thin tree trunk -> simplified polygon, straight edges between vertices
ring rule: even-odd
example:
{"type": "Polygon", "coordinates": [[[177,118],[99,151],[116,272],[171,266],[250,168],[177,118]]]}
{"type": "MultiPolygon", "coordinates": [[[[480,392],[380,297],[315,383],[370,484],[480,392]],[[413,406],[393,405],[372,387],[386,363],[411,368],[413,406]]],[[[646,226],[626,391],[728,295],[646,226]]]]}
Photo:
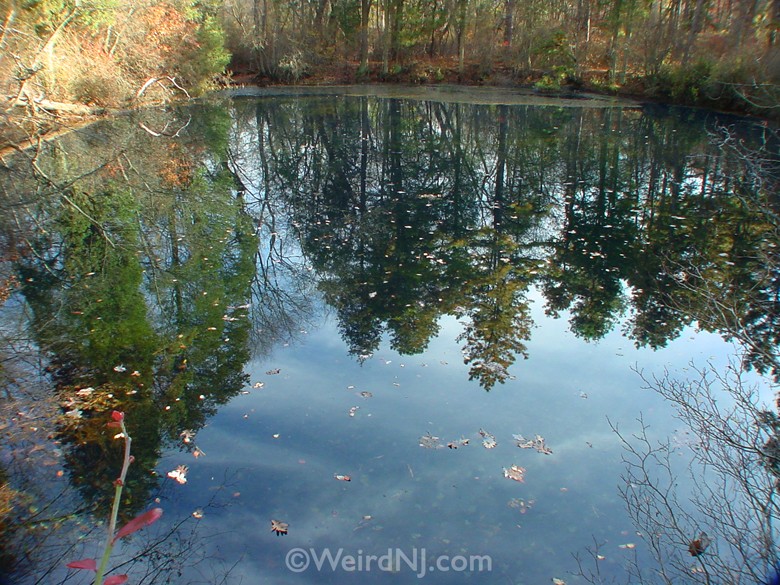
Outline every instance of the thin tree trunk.
{"type": "Polygon", "coordinates": [[[458,62],[458,71],[459,77],[462,77],[464,73],[465,63],[465,33],[467,9],[467,0],[458,0],[457,9],[457,40],[458,62]]]}
{"type": "Polygon", "coordinates": [[[510,47],[512,43],[514,28],[514,20],[515,0],[505,0],[504,29],[504,36],[503,40],[505,46],[510,47]]]}
{"type": "Polygon", "coordinates": [[[368,29],[371,4],[371,0],[361,0],[361,20],[360,43],[360,70],[366,72],[368,69],[368,29]]]}

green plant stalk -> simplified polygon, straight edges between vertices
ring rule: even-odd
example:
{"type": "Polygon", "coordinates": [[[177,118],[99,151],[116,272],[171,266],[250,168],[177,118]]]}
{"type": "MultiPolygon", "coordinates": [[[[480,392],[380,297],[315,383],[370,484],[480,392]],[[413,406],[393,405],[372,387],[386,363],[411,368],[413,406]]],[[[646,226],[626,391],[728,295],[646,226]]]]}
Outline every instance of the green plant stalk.
{"type": "Polygon", "coordinates": [[[95,585],[102,585],[106,569],[114,547],[114,538],[123,489],[127,472],[131,461],[130,456],[132,440],[127,431],[123,419],[120,423],[121,433],[125,441],[123,463],[121,472],[119,477],[115,482],[115,491],[108,530],[108,535],[103,555],[95,577],[95,585]]]}

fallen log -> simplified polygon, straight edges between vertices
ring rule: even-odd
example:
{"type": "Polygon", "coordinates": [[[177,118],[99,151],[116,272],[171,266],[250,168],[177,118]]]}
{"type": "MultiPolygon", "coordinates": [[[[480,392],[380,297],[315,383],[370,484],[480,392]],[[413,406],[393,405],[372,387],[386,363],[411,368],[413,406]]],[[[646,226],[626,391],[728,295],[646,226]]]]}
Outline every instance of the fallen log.
{"type": "MultiPolygon", "coordinates": [[[[46,99],[37,99],[32,102],[33,106],[50,112],[61,113],[65,113],[75,115],[100,115],[105,113],[105,108],[89,106],[82,104],[78,104],[63,102],[58,102],[46,99]]],[[[26,97],[20,97],[11,104],[12,107],[27,107],[31,104],[26,97]]]]}

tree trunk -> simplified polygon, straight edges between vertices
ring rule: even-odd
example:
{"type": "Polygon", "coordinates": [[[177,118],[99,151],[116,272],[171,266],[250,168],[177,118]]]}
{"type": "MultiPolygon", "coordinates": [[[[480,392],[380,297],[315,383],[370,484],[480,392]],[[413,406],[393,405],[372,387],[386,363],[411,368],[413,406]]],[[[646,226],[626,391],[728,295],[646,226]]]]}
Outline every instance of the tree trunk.
{"type": "Polygon", "coordinates": [[[360,70],[366,72],[368,69],[368,29],[371,4],[371,0],[361,0],[361,19],[360,42],[360,70]]]}
{"type": "Polygon", "coordinates": [[[504,29],[504,39],[503,37],[504,46],[509,47],[512,45],[513,34],[514,30],[514,20],[515,0],[505,0],[504,29]]]}
{"type": "Polygon", "coordinates": [[[458,63],[458,73],[459,77],[462,77],[464,73],[465,63],[465,32],[466,26],[467,4],[468,0],[458,0],[457,7],[457,23],[456,27],[457,39],[458,63]]]}

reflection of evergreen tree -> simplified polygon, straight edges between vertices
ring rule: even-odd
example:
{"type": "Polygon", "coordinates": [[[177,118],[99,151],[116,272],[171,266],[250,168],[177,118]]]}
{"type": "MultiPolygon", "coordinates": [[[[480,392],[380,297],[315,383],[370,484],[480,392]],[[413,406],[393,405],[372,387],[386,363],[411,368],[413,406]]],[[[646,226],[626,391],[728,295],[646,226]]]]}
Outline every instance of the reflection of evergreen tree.
{"type": "MultiPolygon", "coordinates": [[[[527,328],[523,292],[535,281],[541,283],[550,314],[570,311],[573,332],[588,339],[600,339],[629,308],[628,332],[637,343],[660,347],[695,320],[715,330],[725,331],[723,324],[706,325],[706,302],[681,281],[674,267],[695,261],[696,266],[745,264],[728,241],[739,240],[749,248],[759,243],[748,236],[760,222],[755,215],[745,216],[746,224],[730,235],[714,219],[715,209],[735,220],[740,216],[725,156],[711,147],[697,119],[675,119],[627,110],[546,109],[346,98],[327,101],[319,98],[295,104],[282,102],[259,107],[270,128],[282,127],[274,148],[264,143],[264,185],[290,203],[291,223],[301,235],[303,250],[320,275],[327,302],[336,308],[341,329],[354,355],[367,355],[376,349],[383,334],[389,334],[392,346],[402,352],[422,351],[442,314],[457,314],[467,320],[464,351],[473,364],[496,361],[492,367],[503,372],[523,350],[527,328]],[[495,262],[494,255],[510,265],[508,272],[495,262]]],[[[764,317],[756,327],[776,331],[772,318],[764,317]]],[[[727,273],[708,271],[707,278],[722,283],[727,273]]],[[[740,286],[756,286],[745,277],[757,271],[746,267],[740,286]]],[[[750,302],[744,297],[740,315],[748,315],[750,302]]]]}
{"type": "MultiPolygon", "coordinates": [[[[146,506],[158,479],[152,474],[163,441],[178,440],[183,429],[199,429],[216,408],[241,390],[246,380],[242,370],[249,356],[249,321],[246,316],[257,246],[254,229],[223,158],[229,119],[224,112],[204,110],[202,118],[190,118],[190,129],[198,134],[191,146],[186,138],[154,144],[161,156],[149,157],[150,148],[129,140],[126,151],[146,160],[146,175],[122,172],[120,181],[110,160],[101,171],[73,179],[51,173],[58,184],[72,183],[61,195],[62,204],[40,212],[38,220],[47,227],[32,247],[43,252],[20,263],[25,295],[35,317],[32,328],[41,347],[51,356],[61,402],[66,411],[60,431],[72,483],[80,488],[85,500],[104,512],[110,504],[111,485],[121,464],[120,447],[104,424],[111,409],[125,410],[133,444],[134,465],[129,470],[124,515],[146,506]],[[214,151],[203,150],[203,137],[211,138],[214,151]]],[[[135,138],[147,142],[150,137],[141,132],[135,138]]]]}

